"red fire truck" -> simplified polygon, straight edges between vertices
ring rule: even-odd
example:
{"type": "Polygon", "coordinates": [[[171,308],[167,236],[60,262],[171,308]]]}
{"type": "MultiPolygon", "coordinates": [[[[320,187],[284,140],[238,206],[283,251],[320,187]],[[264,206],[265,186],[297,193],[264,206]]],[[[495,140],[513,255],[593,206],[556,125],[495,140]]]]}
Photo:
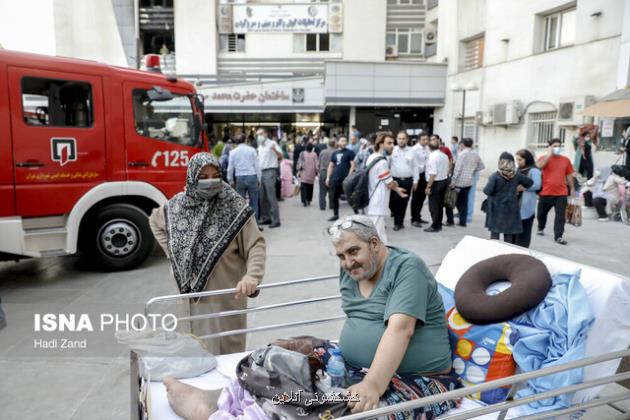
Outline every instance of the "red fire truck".
{"type": "Polygon", "coordinates": [[[194,154],[207,148],[203,119],[203,101],[190,83],[161,74],[114,67],[94,62],[0,50],[0,260],[66,255],[79,252],[95,264],[106,270],[128,269],[138,265],[149,255],[154,243],[147,214],[183,188],[188,160],[194,154]]]}

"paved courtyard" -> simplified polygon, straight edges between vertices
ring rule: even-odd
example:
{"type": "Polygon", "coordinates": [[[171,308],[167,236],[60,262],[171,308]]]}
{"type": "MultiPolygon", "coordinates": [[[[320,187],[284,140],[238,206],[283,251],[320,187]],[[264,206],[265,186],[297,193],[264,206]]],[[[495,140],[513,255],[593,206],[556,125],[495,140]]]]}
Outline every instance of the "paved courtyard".
{"type": "MultiPolygon", "coordinates": [[[[152,297],[177,292],[169,276],[168,264],[157,248],[148,261],[136,270],[119,273],[101,273],[84,270],[75,257],[43,259],[0,264],[0,294],[8,320],[8,326],[0,332],[0,417],[8,419],[128,419],[130,405],[128,353],[124,349],[113,347],[113,338],[90,344],[104,350],[95,349],[93,357],[47,356],[43,353],[30,354],[25,348],[32,347],[33,311],[61,313],[76,306],[89,307],[103,312],[107,308],[137,308],[141,311],[144,303],[152,297]]],[[[281,282],[300,278],[338,274],[338,265],[325,232],[330,211],[321,211],[315,206],[303,208],[296,197],[280,203],[282,227],[274,230],[264,229],[268,247],[267,269],[264,283],[281,282]]],[[[554,244],[550,230],[546,237],[534,236],[531,248],[629,276],[628,257],[630,253],[630,227],[615,223],[601,223],[587,218],[581,228],[568,226],[566,236],[569,246],[554,244]]],[[[483,228],[483,213],[477,212],[469,228],[445,227],[442,233],[430,234],[410,226],[398,232],[388,231],[390,242],[394,245],[410,249],[420,255],[435,273],[446,253],[466,234],[487,238],[489,233],[483,228]]],[[[333,316],[341,313],[338,302],[334,301],[303,306],[298,310],[285,309],[250,316],[251,326],[333,316]]],[[[250,303],[256,305],[338,294],[335,280],[310,285],[276,288],[265,291],[250,303]]],[[[276,337],[308,332],[315,335],[336,338],[341,324],[334,324],[295,328],[284,333],[266,332],[252,336],[247,343],[249,348],[257,347],[276,337]]],[[[587,413],[586,418],[610,418],[619,413],[609,407],[587,413]]],[[[341,214],[351,214],[349,208],[344,206],[341,214]]],[[[630,411],[630,402],[620,405],[630,411]]],[[[426,205],[422,215],[428,219],[426,205]]],[[[617,392],[612,388],[607,388],[606,393],[617,392]]]]}

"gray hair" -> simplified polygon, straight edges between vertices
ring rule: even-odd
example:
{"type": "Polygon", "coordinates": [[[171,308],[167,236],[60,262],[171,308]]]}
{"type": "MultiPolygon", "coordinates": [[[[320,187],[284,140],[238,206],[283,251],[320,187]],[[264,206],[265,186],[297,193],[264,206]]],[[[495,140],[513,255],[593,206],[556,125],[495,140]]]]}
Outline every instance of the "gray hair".
{"type": "Polygon", "coordinates": [[[352,215],[339,220],[329,227],[328,231],[333,243],[339,242],[344,231],[345,232],[350,232],[355,234],[362,242],[369,243],[370,240],[375,237],[380,241],[381,241],[372,219],[364,215],[352,215]],[[348,224],[350,225],[347,227],[343,227],[348,224]]]}

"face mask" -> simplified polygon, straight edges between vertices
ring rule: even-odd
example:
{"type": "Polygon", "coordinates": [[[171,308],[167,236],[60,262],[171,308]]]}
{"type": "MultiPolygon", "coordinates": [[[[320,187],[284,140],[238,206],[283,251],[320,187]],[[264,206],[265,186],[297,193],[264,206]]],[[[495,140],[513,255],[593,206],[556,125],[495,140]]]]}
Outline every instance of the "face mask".
{"type": "Polygon", "coordinates": [[[257,141],[259,145],[262,145],[265,141],[266,139],[264,135],[257,135],[257,141]]]}
{"type": "Polygon", "coordinates": [[[215,179],[199,179],[196,191],[199,196],[206,200],[210,200],[216,197],[222,190],[222,181],[219,177],[215,179]]]}
{"type": "Polygon", "coordinates": [[[556,155],[556,156],[561,154],[561,147],[555,147],[551,150],[553,150],[553,154],[556,155]]]}

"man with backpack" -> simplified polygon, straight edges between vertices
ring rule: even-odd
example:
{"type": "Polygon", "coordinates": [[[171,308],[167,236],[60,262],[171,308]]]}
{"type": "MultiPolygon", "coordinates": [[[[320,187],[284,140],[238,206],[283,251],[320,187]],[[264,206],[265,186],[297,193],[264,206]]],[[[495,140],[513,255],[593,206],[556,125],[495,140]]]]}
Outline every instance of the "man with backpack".
{"type": "Polygon", "coordinates": [[[401,188],[391,175],[388,161],[385,156],[390,156],[394,148],[394,136],[390,133],[380,133],[377,137],[374,146],[374,152],[368,157],[366,169],[368,172],[369,180],[368,184],[369,202],[365,210],[365,214],[372,219],[381,240],[386,245],[388,241],[385,231],[385,219],[389,214],[389,208],[390,190],[396,193],[402,198],[407,198],[408,196],[405,189],[401,188]]]}

